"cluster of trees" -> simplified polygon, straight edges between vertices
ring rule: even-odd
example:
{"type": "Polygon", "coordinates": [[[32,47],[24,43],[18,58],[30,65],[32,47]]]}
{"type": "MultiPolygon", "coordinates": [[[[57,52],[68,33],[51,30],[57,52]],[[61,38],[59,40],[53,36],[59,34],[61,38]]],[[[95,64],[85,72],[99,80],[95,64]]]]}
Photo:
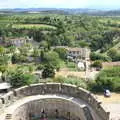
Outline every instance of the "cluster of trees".
{"type": "Polygon", "coordinates": [[[92,90],[98,92],[102,92],[106,89],[108,89],[112,91],[120,91],[120,78],[119,80],[120,76],[120,67],[113,67],[111,68],[102,70],[97,77],[95,82],[89,85],[91,86],[89,87],[91,91],[92,90]]]}
{"type": "Polygon", "coordinates": [[[10,56],[5,53],[7,52],[6,49],[2,46],[0,46],[0,70],[3,74],[6,70],[7,72],[7,66],[10,60],[10,56]]]}
{"type": "Polygon", "coordinates": [[[93,51],[90,55],[91,60],[95,61],[96,60],[107,61],[111,61],[111,57],[108,56],[104,54],[94,52],[93,51]]]}
{"type": "Polygon", "coordinates": [[[111,49],[107,52],[108,56],[113,60],[111,61],[120,61],[120,51],[117,50],[113,48],[111,49]]]}
{"type": "Polygon", "coordinates": [[[117,37],[119,37],[120,32],[117,26],[111,26],[111,22],[108,22],[109,19],[107,18],[103,18],[86,16],[68,15],[70,16],[59,15],[53,16],[55,15],[51,15],[45,16],[47,15],[40,16],[39,14],[31,15],[28,14],[24,15],[24,14],[20,16],[19,15],[7,16],[0,16],[1,20],[0,29],[0,36],[8,37],[13,36],[23,36],[27,35],[34,38],[34,40],[38,42],[45,41],[51,46],[54,46],[59,45],[57,46],[64,45],[81,47],[85,46],[90,47],[92,51],[100,50],[100,52],[104,52],[110,48],[115,44],[114,41],[117,37]],[[19,29],[11,27],[15,24],[28,24],[26,25],[33,24],[44,24],[54,26],[57,28],[54,31],[53,29],[49,30],[43,28],[42,30],[36,29],[33,26],[31,29],[23,28],[19,29]],[[2,22],[4,23],[3,21],[6,21],[7,24],[3,27],[2,22]],[[107,22],[101,22],[103,20],[107,22]]]}
{"type": "Polygon", "coordinates": [[[39,66],[38,69],[43,69],[43,75],[42,73],[43,78],[52,77],[56,76],[55,75],[55,71],[57,70],[58,72],[61,66],[61,62],[66,60],[67,53],[66,49],[62,48],[55,48],[54,50],[48,51],[41,51],[41,55],[40,59],[41,57],[41,62],[42,66],[39,66]]]}
{"type": "MultiPolygon", "coordinates": [[[[103,18],[86,16],[73,15],[65,16],[61,15],[57,16],[50,15],[46,16],[34,15],[36,16],[27,15],[22,15],[0,16],[0,38],[4,41],[6,41],[6,37],[17,37],[26,36],[33,37],[34,41],[35,47],[27,44],[18,48],[19,53],[15,53],[16,49],[17,48],[13,47],[5,48],[1,46],[0,49],[0,71],[3,73],[7,72],[10,81],[13,87],[17,87],[30,84],[35,82],[36,77],[32,74],[33,68],[29,66],[29,70],[30,71],[26,72],[18,68],[11,72],[7,71],[7,65],[10,60],[13,64],[20,65],[23,63],[27,63],[29,58],[31,57],[35,59],[38,58],[37,64],[33,63],[37,70],[42,70],[42,78],[54,78],[55,74],[55,71],[60,69],[61,62],[66,62],[67,53],[66,49],[62,48],[57,48],[53,49],[52,46],[60,46],[83,47],[89,47],[92,51],[90,56],[93,61],[92,67],[97,67],[102,68],[102,61],[120,61],[120,52],[115,49],[109,49],[119,42],[119,37],[120,31],[118,28],[119,24],[115,26],[113,23],[107,21],[107,23],[101,21],[103,18]],[[14,24],[41,24],[50,25],[57,28],[55,29],[48,29],[44,28],[40,29],[36,29],[35,27],[28,28],[13,28],[14,24]],[[11,58],[7,54],[11,54],[11,58]],[[6,21],[6,24],[1,22],[6,21]],[[33,48],[33,52],[30,52],[32,49],[33,48]]],[[[103,70],[99,75],[96,80],[94,84],[90,87],[96,90],[102,90],[108,87],[114,91],[120,91],[119,80],[119,74],[120,68],[113,68],[109,70],[103,70]]],[[[55,78],[54,81],[69,83],[74,84],[78,86],[82,86],[87,89],[86,83],[81,80],[78,82],[77,78],[70,77],[67,79],[55,78]]],[[[69,66],[70,67],[75,66],[73,65],[69,66]]],[[[107,20],[105,17],[104,19],[107,20]]]]}

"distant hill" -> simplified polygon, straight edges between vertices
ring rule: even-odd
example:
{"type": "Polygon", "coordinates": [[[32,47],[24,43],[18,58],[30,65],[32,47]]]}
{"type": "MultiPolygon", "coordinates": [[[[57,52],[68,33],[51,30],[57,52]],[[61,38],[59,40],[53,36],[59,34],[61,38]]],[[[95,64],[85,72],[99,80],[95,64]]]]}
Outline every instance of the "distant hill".
{"type": "Polygon", "coordinates": [[[85,9],[81,8],[72,9],[56,8],[25,8],[27,9],[21,8],[16,8],[14,9],[0,9],[0,13],[15,13],[19,12],[17,13],[22,12],[33,13],[37,13],[41,12],[46,13],[61,14],[84,14],[88,15],[101,16],[120,16],[120,10],[99,10],[93,9],[83,8],[85,9]]]}

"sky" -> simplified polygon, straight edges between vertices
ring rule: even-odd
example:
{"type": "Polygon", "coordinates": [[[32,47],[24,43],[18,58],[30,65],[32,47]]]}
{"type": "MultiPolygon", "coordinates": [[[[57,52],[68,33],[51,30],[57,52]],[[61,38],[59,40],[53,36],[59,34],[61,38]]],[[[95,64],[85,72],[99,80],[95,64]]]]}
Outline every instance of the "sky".
{"type": "Polygon", "coordinates": [[[0,0],[0,9],[5,8],[87,8],[102,9],[120,9],[120,0],[0,0]]]}

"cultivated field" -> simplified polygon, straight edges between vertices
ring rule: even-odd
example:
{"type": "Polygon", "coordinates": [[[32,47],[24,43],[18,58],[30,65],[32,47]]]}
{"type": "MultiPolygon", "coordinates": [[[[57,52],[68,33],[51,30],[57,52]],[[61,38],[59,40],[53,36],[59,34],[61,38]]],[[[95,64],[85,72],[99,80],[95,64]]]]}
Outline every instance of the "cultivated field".
{"type": "Polygon", "coordinates": [[[20,28],[33,29],[31,28],[40,29],[51,29],[55,30],[56,28],[56,27],[48,25],[42,24],[15,24],[11,27],[13,28],[22,29],[20,28]]]}

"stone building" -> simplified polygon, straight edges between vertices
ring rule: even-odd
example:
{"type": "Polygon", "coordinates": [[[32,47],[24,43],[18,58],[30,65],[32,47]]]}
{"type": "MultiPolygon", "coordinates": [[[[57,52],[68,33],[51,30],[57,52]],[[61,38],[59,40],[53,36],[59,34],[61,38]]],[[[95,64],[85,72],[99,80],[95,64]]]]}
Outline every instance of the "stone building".
{"type": "Polygon", "coordinates": [[[90,57],[90,50],[87,48],[68,48],[70,47],[67,48],[68,52],[68,56],[73,57],[75,59],[88,60],[90,59],[89,55],[90,57]]]}
{"type": "Polygon", "coordinates": [[[62,46],[55,46],[57,47],[53,47],[53,49],[58,48],[63,48],[67,50],[68,51],[67,56],[67,58],[79,60],[90,60],[90,49],[88,48],[80,48],[76,47],[72,48],[74,47],[62,46]]]}
{"type": "Polygon", "coordinates": [[[6,44],[9,45],[13,45],[19,47],[27,43],[30,43],[34,40],[32,38],[26,37],[20,37],[18,38],[6,38],[6,44]]]}

